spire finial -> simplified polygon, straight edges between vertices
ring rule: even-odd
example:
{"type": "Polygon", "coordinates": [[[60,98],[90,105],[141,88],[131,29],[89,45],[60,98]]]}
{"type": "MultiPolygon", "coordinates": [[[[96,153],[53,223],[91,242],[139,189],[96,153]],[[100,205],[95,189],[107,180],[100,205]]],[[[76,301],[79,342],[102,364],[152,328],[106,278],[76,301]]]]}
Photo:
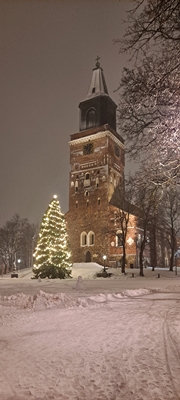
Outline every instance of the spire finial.
{"type": "Polygon", "coordinates": [[[96,61],[96,67],[99,68],[100,67],[100,63],[99,62],[100,58],[101,57],[97,56],[96,61]]]}

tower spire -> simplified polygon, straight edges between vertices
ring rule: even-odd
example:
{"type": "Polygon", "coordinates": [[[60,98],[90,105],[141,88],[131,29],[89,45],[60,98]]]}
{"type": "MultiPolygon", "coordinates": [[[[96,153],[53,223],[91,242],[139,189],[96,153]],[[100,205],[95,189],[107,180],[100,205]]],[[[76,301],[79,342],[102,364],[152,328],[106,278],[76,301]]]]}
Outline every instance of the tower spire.
{"type": "Polygon", "coordinates": [[[108,95],[108,91],[102,67],[100,65],[100,61],[99,63],[100,58],[98,55],[96,59],[96,65],[94,69],[93,67],[93,71],[91,80],[90,84],[86,98],[87,99],[97,96],[102,95],[108,95]]]}
{"type": "Polygon", "coordinates": [[[85,99],[79,103],[80,113],[80,130],[88,129],[94,127],[101,126],[105,124],[109,124],[112,129],[116,131],[116,110],[117,106],[109,96],[107,87],[102,67],[100,65],[100,58],[98,55],[95,60],[95,66],[92,71],[92,75],[89,87],[88,92],[85,99]]]}

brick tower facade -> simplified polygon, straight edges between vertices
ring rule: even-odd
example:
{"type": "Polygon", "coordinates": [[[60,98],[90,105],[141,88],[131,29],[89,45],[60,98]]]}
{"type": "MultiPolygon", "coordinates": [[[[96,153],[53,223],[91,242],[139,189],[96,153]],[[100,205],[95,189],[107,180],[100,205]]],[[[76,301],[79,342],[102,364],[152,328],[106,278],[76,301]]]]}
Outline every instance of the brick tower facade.
{"type": "Polygon", "coordinates": [[[66,216],[67,220],[67,225],[72,255],[72,262],[88,262],[92,261],[96,262],[103,263],[103,255],[106,255],[108,264],[114,263],[118,256],[123,253],[121,249],[114,251],[115,241],[112,245],[112,235],[110,225],[110,201],[117,185],[124,183],[124,141],[116,131],[116,105],[109,96],[102,68],[97,60],[95,68],[93,70],[92,77],[87,96],[79,105],[80,111],[80,132],[71,135],[70,146],[70,164],[71,168],[69,182],[69,211],[66,216]]]}
{"type": "MultiPolygon", "coordinates": [[[[127,207],[125,203],[120,205],[119,189],[124,189],[124,142],[120,135],[116,132],[116,105],[110,97],[108,93],[107,87],[102,69],[97,58],[96,66],[93,70],[91,81],[86,98],[79,103],[80,115],[80,123],[79,132],[71,135],[70,143],[70,165],[69,188],[69,210],[66,216],[67,226],[72,256],[72,263],[90,262],[93,261],[103,265],[103,256],[106,256],[106,262],[108,266],[117,266],[120,262],[123,253],[121,237],[122,233],[122,227],[119,223],[118,219],[121,212],[127,214],[127,207]]],[[[125,245],[126,249],[126,260],[127,266],[135,265],[139,265],[139,246],[143,233],[143,229],[138,228],[138,221],[132,210],[128,220],[126,241],[125,245]]],[[[149,248],[144,253],[145,260],[150,260],[149,248]]],[[[165,259],[162,263],[166,264],[165,259]]]]}

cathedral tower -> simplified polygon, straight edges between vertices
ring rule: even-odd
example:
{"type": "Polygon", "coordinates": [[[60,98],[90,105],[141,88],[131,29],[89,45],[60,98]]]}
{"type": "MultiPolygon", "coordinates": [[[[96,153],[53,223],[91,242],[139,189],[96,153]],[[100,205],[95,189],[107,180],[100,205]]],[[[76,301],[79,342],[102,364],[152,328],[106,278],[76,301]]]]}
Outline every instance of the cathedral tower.
{"type": "Polygon", "coordinates": [[[103,261],[103,255],[107,255],[108,262],[114,261],[111,248],[112,242],[109,231],[109,215],[110,201],[117,185],[123,185],[124,179],[124,141],[116,131],[116,105],[109,95],[102,68],[97,57],[96,67],[93,70],[89,89],[86,98],[79,103],[80,115],[80,123],[79,132],[71,135],[70,143],[70,167],[69,190],[69,211],[67,214],[67,224],[70,243],[73,258],[72,262],[88,262],[92,261],[102,263],[103,261]]]}

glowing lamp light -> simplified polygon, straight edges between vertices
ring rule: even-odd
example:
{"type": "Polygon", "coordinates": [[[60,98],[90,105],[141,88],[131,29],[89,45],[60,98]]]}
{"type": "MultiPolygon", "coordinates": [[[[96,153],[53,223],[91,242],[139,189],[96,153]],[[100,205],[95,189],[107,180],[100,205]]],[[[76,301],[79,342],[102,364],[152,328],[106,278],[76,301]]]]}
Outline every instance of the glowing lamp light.
{"type": "Polygon", "coordinates": [[[53,198],[56,199],[57,199],[57,195],[54,195],[53,198]]]}
{"type": "Polygon", "coordinates": [[[106,266],[105,265],[107,257],[106,255],[103,255],[104,265],[104,274],[106,271],[106,266]]]}

